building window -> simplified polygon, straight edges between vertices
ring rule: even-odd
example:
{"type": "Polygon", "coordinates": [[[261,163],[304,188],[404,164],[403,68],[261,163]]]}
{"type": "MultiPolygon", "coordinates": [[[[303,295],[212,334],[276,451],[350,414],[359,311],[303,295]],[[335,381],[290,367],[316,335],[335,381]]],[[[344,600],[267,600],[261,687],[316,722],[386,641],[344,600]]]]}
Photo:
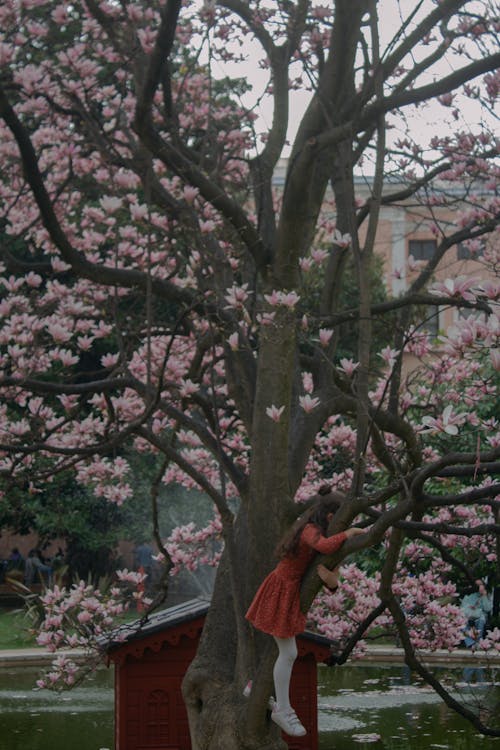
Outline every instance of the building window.
{"type": "Polygon", "coordinates": [[[429,260],[433,258],[437,247],[437,243],[435,239],[428,239],[424,240],[409,240],[409,254],[412,255],[415,260],[429,260]]]}
{"type": "Polygon", "coordinates": [[[439,306],[435,305],[430,305],[425,308],[424,316],[421,321],[421,326],[422,330],[426,331],[431,338],[436,338],[439,333],[439,306]]]}
{"type": "Polygon", "coordinates": [[[467,260],[480,258],[484,254],[485,244],[483,240],[479,239],[475,239],[467,242],[459,243],[457,246],[457,260],[467,260]]]}

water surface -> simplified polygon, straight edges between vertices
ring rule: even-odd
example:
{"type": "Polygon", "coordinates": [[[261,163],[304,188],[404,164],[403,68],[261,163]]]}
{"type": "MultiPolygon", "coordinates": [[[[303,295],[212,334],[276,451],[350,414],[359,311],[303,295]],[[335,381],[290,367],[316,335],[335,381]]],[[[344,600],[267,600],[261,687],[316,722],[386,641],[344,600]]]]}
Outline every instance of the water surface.
{"type": "MultiPolygon", "coordinates": [[[[435,692],[418,678],[411,675],[407,667],[375,665],[363,666],[319,668],[319,712],[320,750],[500,750],[500,739],[480,736],[467,721],[446,706],[435,692]]],[[[466,702],[469,708],[477,711],[483,706],[497,707],[500,694],[495,672],[470,669],[438,670],[438,676],[452,691],[454,697],[466,702]]]]}
{"type": "MultiPolygon", "coordinates": [[[[500,750],[500,739],[480,737],[465,720],[446,708],[439,697],[403,667],[376,665],[319,668],[319,710],[320,750],[500,750]]],[[[83,685],[61,695],[33,689],[38,672],[35,668],[15,666],[0,668],[0,750],[113,750],[113,670],[103,669],[83,685]]],[[[495,675],[477,670],[453,670],[442,675],[457,696],[461,696],[473,707],[482,703],[496,706],[499,696],[495,675]]]]}

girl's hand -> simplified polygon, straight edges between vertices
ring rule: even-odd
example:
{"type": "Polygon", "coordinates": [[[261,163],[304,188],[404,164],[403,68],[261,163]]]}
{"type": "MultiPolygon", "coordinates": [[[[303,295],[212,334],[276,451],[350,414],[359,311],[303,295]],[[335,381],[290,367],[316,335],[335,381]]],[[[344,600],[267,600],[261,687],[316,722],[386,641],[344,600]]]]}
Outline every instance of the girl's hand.
{"type": "Polygon", "coordinates": [[[356,527],[350,527],[352,528],[348,528],[345,532],[348,538],[360,535],[366,534],[368,530],[368,529],[356,527]]]}
{"type": "Polygon", "coordinates": [[[340,571],[339,565],[331,571],[322,564],[318,564],[317,568],[317,572],[319,577],[325,586],[332,591],[335,591],[338,587],[339,583],[340,571]]]}

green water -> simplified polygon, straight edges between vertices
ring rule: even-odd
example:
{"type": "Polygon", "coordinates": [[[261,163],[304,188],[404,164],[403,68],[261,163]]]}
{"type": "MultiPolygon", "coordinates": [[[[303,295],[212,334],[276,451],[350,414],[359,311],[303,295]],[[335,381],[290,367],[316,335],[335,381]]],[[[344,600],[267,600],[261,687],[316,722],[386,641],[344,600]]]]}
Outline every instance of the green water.
{"type": "MultiPolygon", "coordinates": [[[[403,667],[377,665],[359,666],[350,667],[320,667],[319,672],[319,712],[320,750],[500,750],[500,738],[491,738],[478,735],[468,722],[446,706],[435,692],[403,667]]],[[[456,698],[466,703],[476,713],[482,706],[497,708],[500,693],[495,674],[485,670],[441,670],[436,673],[456,698]]]]}
{"type": "MultiPolygon", "coordinates": [[[[447,709],[433,691],[409,675],[403,667],[371,665],[319,668],[319,708],[320,750],[500,750],[500,740],[478,736],[466,721],[447,709]]],[[[24,667],[0,668],[0,750],[113,750],[113,676],[111,670],[100,670],[91,681],[61,696],[44,691],[32,690],[38,670],[24,667]]],[[[500,689],[493,684],[476,684],[477,678],[495,682],[495,674],[465,673],[461,669],[442,674],[456,696],[462,696],[472,707],[481,704],[496,705],[500,689]]]]}
{"type": "Polygon", "coordinates": [[[101,670],[84,685],[61,695],[33,689],[39,670],[33,668],[19,667],[14,668],[2,667],[0,671],[0,750],[88,750],[113,749],[113,676],[111,670],[101,670]]]}

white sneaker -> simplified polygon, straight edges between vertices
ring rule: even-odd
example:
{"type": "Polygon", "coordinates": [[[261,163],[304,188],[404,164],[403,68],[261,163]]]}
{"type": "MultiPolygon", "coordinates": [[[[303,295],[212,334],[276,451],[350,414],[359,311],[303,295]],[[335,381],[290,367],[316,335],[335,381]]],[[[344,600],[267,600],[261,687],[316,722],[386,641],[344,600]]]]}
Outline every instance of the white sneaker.
{"type": "Polygon", "coordinates": [[[292,708],[280,711],[275,707],[271,714],[271,718],[284,732],[290,736],[302,736],[306,735],[306,730],[300,721],[292,708]]]}

